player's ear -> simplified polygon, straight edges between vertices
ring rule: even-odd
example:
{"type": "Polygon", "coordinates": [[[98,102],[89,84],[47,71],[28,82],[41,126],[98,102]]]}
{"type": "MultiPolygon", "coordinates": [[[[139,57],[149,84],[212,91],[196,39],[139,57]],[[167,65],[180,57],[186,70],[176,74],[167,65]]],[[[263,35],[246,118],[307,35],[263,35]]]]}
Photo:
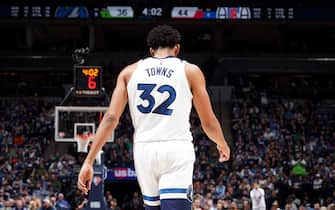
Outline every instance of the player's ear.
{"type": "Polygon", "coordinates": [[[176,57],[179,53],[180,51],[180,44],[176,44],[174,48],[175,52],[176,57]]]}
{"type": "Polygon", "coordinates": [[[155,49],[151,48],[149,50],[151,56],[154,56],[154,50],[155,49]]]}

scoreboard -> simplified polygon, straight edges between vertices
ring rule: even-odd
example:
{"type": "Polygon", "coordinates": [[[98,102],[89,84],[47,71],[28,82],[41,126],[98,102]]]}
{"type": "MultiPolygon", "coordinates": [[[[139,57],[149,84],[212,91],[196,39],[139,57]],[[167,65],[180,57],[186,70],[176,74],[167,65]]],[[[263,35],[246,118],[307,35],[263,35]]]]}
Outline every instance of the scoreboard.
{"type": "Polygon", "coordinates": [[[76,66],[75,64],[74,69],[74,81],[75,95],[78,96],[98,96],[101,94],[102,84],[102,67],[98,66],[76,66]]]}
{"type": "Polygon", "coordinates": [[[159,19],[171,19],[175,20],[180,19],[211,20],[335,20],[335,7],[327,6],[316,6],[318,7],[295,5],[280,5],[279,3],[269,5],[253,3],[236,3],[230,5],[226,3],[222,3],[212,4],[208,6],[187,5],[152,6],[116,5],[112,5],[100,7],[80,6],[73,6],[60,5],[56,6],[44,5],[0,5],[0,19],[20,19],[24,18],[35,19],[97,19],[138,19],[142,20],[159,19]]]}

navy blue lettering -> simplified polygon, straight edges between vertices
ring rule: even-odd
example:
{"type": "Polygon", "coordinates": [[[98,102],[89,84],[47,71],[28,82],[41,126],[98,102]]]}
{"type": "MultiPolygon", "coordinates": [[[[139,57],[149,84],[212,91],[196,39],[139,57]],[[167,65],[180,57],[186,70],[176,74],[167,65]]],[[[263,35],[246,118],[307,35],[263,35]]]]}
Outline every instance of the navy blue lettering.
{"type": "Polygon", "coordinates": [[[148,73],[148,75],[149,77],[154,76],[164,76],[168,78],[170,78],[174,72],[174,70],[166,68],[167,67],[151,67],[153,68],[148,68],[144,70],[148,73]]]}
{"type": "Polygon", "coordinates": [[[168,72],[168,74],[166,75],[169,79],[174,71],[172,69],[171,68],[168,72]]]}
{"type": "Polygon", "coordinates": [[[151,76],[155,76],[155,68],[151,68],[150,70],[151,72],[151,76]]]}
{"type": "Polygon", "coordinates": [[[168,69],[164,67],[162,71],[162,75],[164,75],[165,76],[168,69]]]}
{"type": "Polygon", "coordinates": [[[150,77],[150,73],[148,68],[144,70],[147,71],[149,77],[150,77]]]}

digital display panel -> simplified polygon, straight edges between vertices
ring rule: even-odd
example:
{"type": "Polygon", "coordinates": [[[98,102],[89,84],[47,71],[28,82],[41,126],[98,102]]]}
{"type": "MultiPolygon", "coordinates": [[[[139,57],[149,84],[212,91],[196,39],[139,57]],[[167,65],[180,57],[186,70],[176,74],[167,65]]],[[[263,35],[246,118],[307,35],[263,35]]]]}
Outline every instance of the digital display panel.
{"type": "Polygon", "coordinates": [[[101,94],[102,80],[102,68],[99,66],[75,66],[74,68],[75,80],[74,79],[75,94],[78,96],[97,96],[101,94]]]}
{"type": "Polygon", "coordinates": [[[167,5],[163,6],[151,5],[143,5],[139,6],[125,5],[121,6],[109,5],[101,7],[77,6],[33,5],[0,5],[0,18],[32,18],[49,19],[49,18],[66,20],[67,19],[135,19],[146,20],[163,18],[176,20],[180,19],[211,20],[262,20],[266,21],[277,20],[335,20],[335,7],[327,6],[316,7],[291,5],[280,5],[279,3],[268,5],[264,3],[258,5],[257,2],[252,4],[235,2],[233,5],[219,3],[215,4],[213,3],[209,6],[197,6],[167,5]]]}

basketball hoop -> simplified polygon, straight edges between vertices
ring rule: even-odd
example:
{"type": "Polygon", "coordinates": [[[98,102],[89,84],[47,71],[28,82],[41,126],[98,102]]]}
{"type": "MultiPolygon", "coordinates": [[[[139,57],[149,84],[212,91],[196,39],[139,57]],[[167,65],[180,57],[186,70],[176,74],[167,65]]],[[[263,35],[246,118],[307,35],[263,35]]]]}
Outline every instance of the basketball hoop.
{"type": "Polygon", "coordinates": [[[88,151],[88,146],[89,142],[93,140],[93,134],[88,132],[86,132],[82,134],[77,134],[75,135],[75,139],[77,143],[77,152],[82,152],[87,153],[88,151]]]}

